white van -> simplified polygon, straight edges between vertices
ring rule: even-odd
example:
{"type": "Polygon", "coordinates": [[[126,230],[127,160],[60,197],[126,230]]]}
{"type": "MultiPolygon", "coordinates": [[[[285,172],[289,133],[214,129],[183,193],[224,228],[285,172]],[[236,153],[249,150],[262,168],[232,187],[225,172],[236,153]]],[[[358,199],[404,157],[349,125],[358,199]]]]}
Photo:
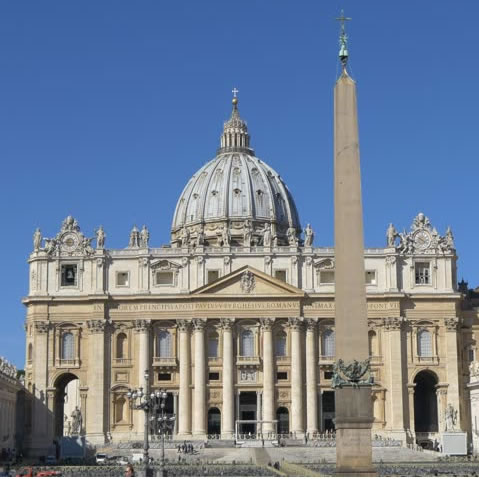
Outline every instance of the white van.
{"type": "Polygon", "coordinates": [[[132,463],[139,463],[143,461],[143,453],[133,453],[132,456],[132,460],[131,458],[132,463]]]}
{"type": "Polygon", "coordinates": [[[106,454],[98,453],[100,454],[96,454],[96,464],[105,464],[107,460],[107,456],[106,454]]]}

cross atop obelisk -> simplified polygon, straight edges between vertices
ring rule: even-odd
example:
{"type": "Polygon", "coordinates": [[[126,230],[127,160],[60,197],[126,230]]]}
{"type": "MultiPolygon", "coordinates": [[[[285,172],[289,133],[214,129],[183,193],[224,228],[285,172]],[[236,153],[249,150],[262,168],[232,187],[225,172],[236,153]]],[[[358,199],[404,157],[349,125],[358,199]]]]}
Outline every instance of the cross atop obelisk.
{"type": "Polygon", "coordinates": [[[339,57],[343,66],[345,70],[347,62],[349,54],[348,55],[347,45],[348,35],[347,37],[345,26],[345,22],[353,19],[349,17],[345,17],[344,10],[341,10],[341,15],[335,19],[341,23],[340,31],[339,44],[340,46],[339,57]]]}

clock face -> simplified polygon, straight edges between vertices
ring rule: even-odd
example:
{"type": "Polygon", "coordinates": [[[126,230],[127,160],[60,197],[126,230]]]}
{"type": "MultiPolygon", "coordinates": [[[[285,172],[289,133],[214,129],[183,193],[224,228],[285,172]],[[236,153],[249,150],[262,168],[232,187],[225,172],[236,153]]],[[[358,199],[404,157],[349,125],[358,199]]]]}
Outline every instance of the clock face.
{"type": "Polygon", "coordinates": [[[428,248],[431,242],[431,238],[429,233],[427,231],[421,230],[415,234],[414,241],[415,246],[419,249],[424,250],[428,248]]]}
{"type": "Polygon", "coordinates": [[[70,252],[74,251],[78,246],[79,242],[77,235],[73,233],[68,233],[62,237],[62,247],[65,251],[70,252]]]}

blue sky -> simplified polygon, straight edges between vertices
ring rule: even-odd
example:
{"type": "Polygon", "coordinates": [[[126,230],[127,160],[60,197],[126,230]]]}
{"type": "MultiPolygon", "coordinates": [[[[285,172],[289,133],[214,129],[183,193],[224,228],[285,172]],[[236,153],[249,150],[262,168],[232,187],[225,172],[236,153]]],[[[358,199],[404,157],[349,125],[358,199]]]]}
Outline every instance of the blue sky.
{"type": "Polygon", "coordinates": [[[334,20],[342,7],[354,20],[348,24],[352,73],[358,85],[365,234],[366,246],[384,246],[386,227],[391,220],[398,229],[408,228],[414,216],[422,210],[441,233],[451,224],[459,256],[459,276],[479,286],[477,243],[479,223],[476,219],[478,108],[477,18],[479,14],[478,0],[336,1],[229,0],[187,1],[12,1],[0,1],[0,156],[3,170],[0,179],[2,272],[0,282],[2,304],[0,354],[23,366],[25,310],[20,299],[27,293],[28,271],[26,261],[32,247],[32,233],[38,225],[45,236],[55,236],[65,216],[74,215],[87,236],[103,223],[109,247],[126,247],[131,225],[147,223],[154,247],[168,242],[171,221],[178,196],[191,175],[216,154],[223,121],[230,116],[232,87],[239,88],[241,116],[247,120],[256,154],[279,172],[294,195],[302,223],[310,222],[315,230],[317,245],[333,245],[332,90],[338,70],[337,52],[338,24],[334,20]]]}

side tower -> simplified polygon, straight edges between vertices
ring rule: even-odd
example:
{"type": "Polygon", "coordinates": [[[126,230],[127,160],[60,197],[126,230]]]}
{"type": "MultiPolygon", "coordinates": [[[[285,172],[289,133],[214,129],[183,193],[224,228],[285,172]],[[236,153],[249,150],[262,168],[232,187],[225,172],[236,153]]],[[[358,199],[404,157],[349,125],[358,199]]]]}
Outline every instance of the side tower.
{"type": "Polygon", "coordinates": [[[339,475],[369,475],[373,472],[371,443],[372,409],[368,338],[368,325],[365,278],[362,209],[356,95],[356,87],[346,68],[348,56],[344,23],[348,19],[341,14],[340,58],[342,63],[342,72],[335,86],[334,97],[334,124],[335,224],[335,251],[336,273],[335,308],[336,340],[336,359],[333,385],[336,389],[337,469],[339,475]]]}

